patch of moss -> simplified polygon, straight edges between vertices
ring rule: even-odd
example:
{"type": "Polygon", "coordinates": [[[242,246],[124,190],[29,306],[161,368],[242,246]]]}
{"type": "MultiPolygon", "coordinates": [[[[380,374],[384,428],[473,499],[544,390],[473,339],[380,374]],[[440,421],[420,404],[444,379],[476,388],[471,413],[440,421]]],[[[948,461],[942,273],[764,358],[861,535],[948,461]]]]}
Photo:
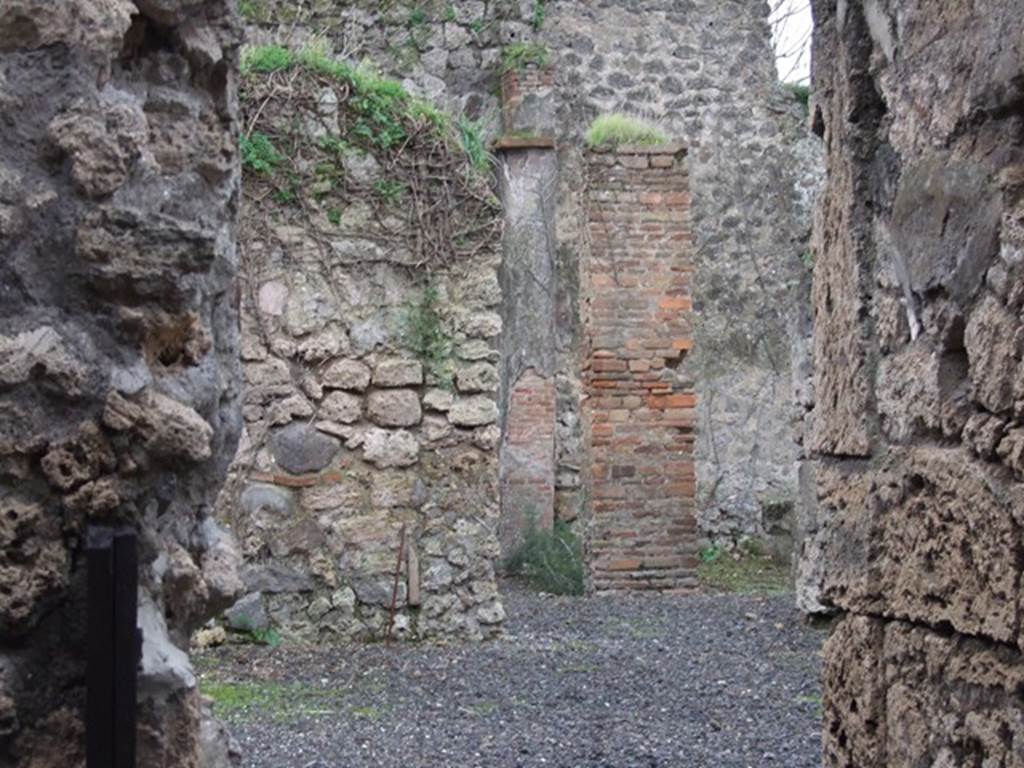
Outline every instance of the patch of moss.
{"type": "Polygon", "coordinates": [[[267,720],[275,722],[292,722],[305,718],[335,714],[339,709],[335,691],[322,689],[299,683],[282,683],[266,681],[244,681],[203,680],[200,685],[202,693],[211,697],[216,715],[230,722],[243,722],[267,720]]]}
{"type": "Polygon", "coordinates": [[[697,573],[703,587],[711,591],[753,595],[767,595],[791,592],[793,587],[789,566],[781,563],[761,553],[760,549],[752,544],[733,552],[728,552],[716,547],[705,549],[700,553],[697,573]]]}

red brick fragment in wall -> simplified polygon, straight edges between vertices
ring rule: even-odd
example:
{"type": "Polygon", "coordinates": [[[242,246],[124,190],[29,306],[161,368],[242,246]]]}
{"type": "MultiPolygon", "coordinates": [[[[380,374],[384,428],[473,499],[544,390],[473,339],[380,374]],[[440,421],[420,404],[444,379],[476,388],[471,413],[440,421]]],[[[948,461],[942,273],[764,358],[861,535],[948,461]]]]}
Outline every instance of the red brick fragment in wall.
{"type": "Polygon", "coordinates": [[[696,545],[694,445],[696,395],[678,383],[675,369],[692,347],[692,293],[693,260],[689,186],[682,147],[648,149],[589,154],[588,217],[590,252],[584,266],[585,403],[584,414],[590,496],[588,547],[591,584],[598,591],[650,589],[668,591],[695,585],[696,545]]]}

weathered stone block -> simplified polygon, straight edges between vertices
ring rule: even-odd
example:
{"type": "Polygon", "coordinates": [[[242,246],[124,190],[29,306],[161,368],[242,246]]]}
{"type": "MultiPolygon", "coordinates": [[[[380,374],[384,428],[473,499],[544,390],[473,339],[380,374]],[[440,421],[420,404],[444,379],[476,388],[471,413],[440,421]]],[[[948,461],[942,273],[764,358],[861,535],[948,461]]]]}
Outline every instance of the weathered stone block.
{"type": "Polygon", "coordinates": [[[246,595],[225,612],[224,616],[227,624],[231,629],[242,631],[264,631],[271,625],[263,603],[263,596],[259,591],[246,595]]]}
{"type": "Polygon", "coordinates": [[[322,383],[325,388],[341,389],[360,392],[364,391],[369,385],[371,378],[371,372],[368,366],[356,360],[339,360],[330,365],[322,376],[322,383]]]}
{"type": "Polygon", "coordinates": [[[462,427],[484,426],[495,422],[498,416],[497,405],[491,398],[484,396],[474,396],[457,400],[448,411],[448,417],[452,424],[462,427]]]}
{"type": "Polygon", "coordinates": [[[1015,582],[1018,572],[1014,553],[1020,545],[1019,518],[1024,502],[1017,494],[994,493],[992,470],[956,449],[921,448],[891,451],[875,472],[864,466],[850,468],[822,467],[818,469],[819,503],[827,520],[821,553],[826,564],[823,594],[825,601],[857,613],[892,616],[935,624],[948,623],[960,631],[1015,643],[1019,600],[1015,582]]]}
{"type": "Polygon", "coordinates": [[[499,384],[499,377],[497,369],[488,363],[479,363],[459,369],[456,375],[456,384],[459,391],[465,393],[497,392],[499,384]]]}
{"type": "Polygon", "coordinates": [[[380,429],[371,429],[366,433],[363,444],[363,455],[366,460],[380,468],[399,467],[411,466],[417,462],[419,454],[419,444],[415,437],[405,430],[391,431],[380,429]]]}
{"type": "Polygon", "coordinates": [[[270,439],[269,446],[274,459],[278,466],[293,474],[300,474],[319,471],[327,467],[341,448],[341,443],[337,439],[323,434],[307,424],[292,424],[274,433],[270,439]]]}
{"type": "Polygon", "coordinates": [[[317,417],[344,424],[350,424],[359,420],[362,416],[362,398],[342,391],[338,391],[329,393],[320,406],[317,417]]]}
{"type": "Polygon", "coordinates": [[[371,392],[367,399],[367,414],[369,419],[380,426],[397,427],[414,426],[422,420],[422,410],[418,393],[412,390],[383,390],[371,392]]]}
{"type": "Polygon", "coordinates": [[[419,385],[423,384],[423,368],[420,361],[396,358],[379,361],[375,368],[373,375],[373,385],[381,387],[399,387],[419,385]]]}

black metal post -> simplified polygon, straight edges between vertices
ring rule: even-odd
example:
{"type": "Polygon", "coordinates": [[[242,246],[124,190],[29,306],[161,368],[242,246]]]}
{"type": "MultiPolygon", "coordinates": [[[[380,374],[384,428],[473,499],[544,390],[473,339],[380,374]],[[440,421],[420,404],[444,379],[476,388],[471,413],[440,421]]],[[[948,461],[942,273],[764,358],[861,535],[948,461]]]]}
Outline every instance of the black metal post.
{"type": "Polygon", "coordinates": [[[88,573],[87,745],[87,768],[136,768],[137,671],[141,648],[141,634],[137,627],[138,561],[136,535],[133,530],[92,527],[87,534],[86,546],[88,573]]]}

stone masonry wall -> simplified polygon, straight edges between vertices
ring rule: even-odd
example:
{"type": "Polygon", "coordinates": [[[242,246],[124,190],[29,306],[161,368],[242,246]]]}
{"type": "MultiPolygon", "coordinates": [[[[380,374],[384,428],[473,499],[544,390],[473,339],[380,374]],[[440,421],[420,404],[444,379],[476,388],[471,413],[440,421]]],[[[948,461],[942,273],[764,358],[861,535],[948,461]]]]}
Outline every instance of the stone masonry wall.
{"type": "Polygon", "coordinates": [[[234,245],[238,192],[236,104],[237,49],[241,41],[232,3],[173,0],[5,0],[0,6],[0,371],[0,765],[29,768],[83,767],[87,614],[84,538],[89,524],[125,526],[139,532],[139,623],[144,634],[139,679],[138,764],[153,768],[227,765],[227,746],[213,726],[200,729],[203,708],[187,654],[189,632],[231,603],[239,588],[236,550],[209,515],[240,430],[237,260],[234,245]]]}
{"type": "Polygon", "coordinates": [[[501,132],[500,63],[503,45],[536,39],[550,48],[554,70],[559,168],[555,295],[558,391],[556,505],[561,518],[575,519],[585,499],[579,477],[583,462],[580,413],[579,257],[584,247],[582,135],[596,114],[614,110],[645,114],[688,145],[693,189],[695,338],[698,344],[684,367],[700,393],[696,453],[700,526],[706,537],[725,538],[764,530],[765,509],[787,509],[796,497],[796,449],[790,439],[793,359],[801,360],[807,281],[806,257],[811,205],[818,182],[819,143],[806,129],[801,108],[778,86],[767,20],[767,3],[738,0],[636,0],[618,1],[546,0],[544,20],[537,28],[532,0],[404,1],[386,5],[361,0],[306,4],[261,0],[250,4],[249,31],[252,41],[288,39],[298,46],[317,35],[355,60],[366,56],[414,90],[482,122],[492,137],[501,132]],[[800,337],[795,356],[789,339],[800,337]]]}
{"type": "Polygon", "coordinates": [[[1024,765],[1024,713],[1019,692],[1024,669],[1021,629],[1024,503],[1024,379],[1021,312],[1024,301],[1024,25],[1017,2],[912,0],[851,3],[815,0],[814,125],[826,140],[829,180],[816,220],[814,252],[814,404],[806,440],[813,456],[816,507],[802,564],[804,600],[844,614],[825,650],[825,764],[829,766],[1024,765]]]}
{"type": "Polygon", "coordinates": [[[240,243],[246,287],[243,305],[245,400],[245,434],[217,513],[230,524],[243,549],[246,597],[226,614],[229,627],[260,631],[272,623],[286,635],[339,640],[452,636],[478,638],[496,634],[504,614],[494,581],[498,514],[498,369],[502,292],[498,277],[501,226],[499,205],[483,172],[472,170],[456,142],[443,134],[395,84],[333,76],[326,60],[310,65],[295,62],[283,72],[262,73],[257,65],[243,77],[242,94],[250,140],[267,141],[277,155],[268,171],[247,165],[240,243]]]}
{"type": "Polygon", "coordinates": [[[678,144],[664,147],[621,147],[615,152],[589,152],[588,192],[589,250],[584,258],[582,302],[586,352],[584,418],[590,507],[586,522],[591,586],[597,591],[648,589],[669,590],[695,586],[696,548],[694,434],[696,397],[687,381],[678,379],[677,369],[693,348],[692,298],[693,255],[689,192],[684,150],[678,144]]]}

